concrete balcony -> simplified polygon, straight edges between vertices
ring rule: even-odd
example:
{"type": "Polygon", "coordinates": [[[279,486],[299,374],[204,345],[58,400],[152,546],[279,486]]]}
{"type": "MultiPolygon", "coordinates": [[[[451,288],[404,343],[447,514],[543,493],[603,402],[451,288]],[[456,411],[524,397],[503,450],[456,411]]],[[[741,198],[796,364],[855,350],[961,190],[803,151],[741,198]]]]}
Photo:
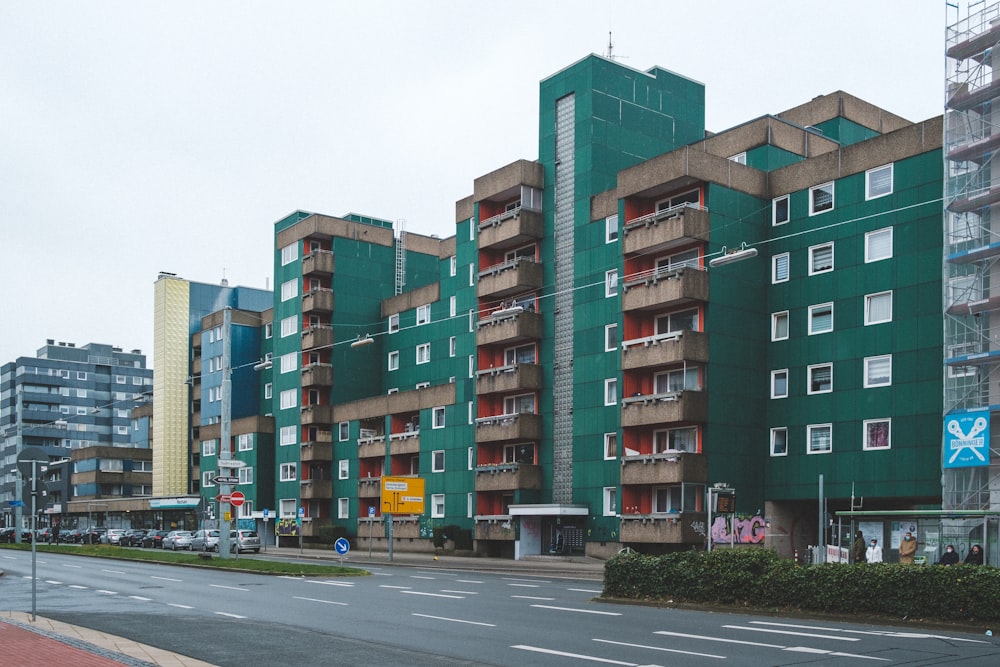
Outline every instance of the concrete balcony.
{"type": "Polygon", "coordinates": [[[309,405],[307,406],[302,406],[300,410],[301,425],[328,425],[333,423],[333,407],[329,405],[309,405]]]}
{"type": "MultiPolygon", "coordinates": [[[[392,516],[393,539],[421,539],[419,516],[413,515],[397,515],[392,516]]],[[[386,538],[385,516],[379,516],[369,518],[365,516],[358,519],[358,537],[366,540],[370,532],[374,538],[386,538]]]]}
{"type": "Polygon", "coordinates": [[[480,271],[477,286],[477,296],[481,298],[501,298],[539,289],[543,286],[543,267],[531,259],[521,257],[510,261],[488,267],[480,271]]]}
{"type": "Polygon", "coordinates": [[[319,250],[306,255],[302,258],[302,270],[303,276],[312,276],[323,275],[328,276],[334,273],[335,262],[333,252],[329,251],[319,250]]]}
{"type": "Polygon", "coordinates": [[[302,463],[315,462],[332,462],[333,458],[333,447],[332,442],[305,442],[300,445],[300,460],[302,463]]]}
{"type": "Polygon", "coordinates": [[[329,327],[316,326],[309,327],[302,331],[302,350],[310,350],[318,348],[327,348],[333,346],[333,330],[329,327]]]}
{"type": "Polygon", "coordinates": [[[542,212],[519,207],[515,210],[505,212],[482,221],[478,226],[478,245],[480,249],[491,248],[502,249],[523,246],[535,240],[541,239],[543,235],[543,217],[542,212]]]}
{"type": "Polygon", "coordinates": [[[489,540],[512,541],[515,539],[515,531],[510,517],[505,515],[497,515],[499,516],[481,517],[476,517],[475,526],[475,532],[474,536],[476,540],[489,540]]]}
{"type": "Polygon", "coordinates": [[[533,413],[521,413],[480,418],[476,420],[476,442],[485,443],[491,442],[526,441],[536,441],[541,438],[542,422],[541,416],[533,413]]]}
{"type": "Polygon", "coordinates": [[[536,392],[542,388],[543,378],[543,367],[537,364],[514,364],[512,365],[482,370],[477,372],[476,383],[476,395],[483,395],[496,393],[525,392],[536,392]]]}
{"type": "Polygon", "coordinates": [[[333,499],[333,484],[332,480],[302,480],[300,483],[300,496],[303,500],[326,499],[333,499]]]}
{"type": "Polygon", "coordinates": [[[705,524],[707,518],[705,513],[685,512],[672,514],[621,515],[620,526],[620,541],[626,543],[694,544],[704,544],[707,528],[705,524]]]}
{"type": "Polygon", "coordinates": [[[708,211],[686,205],[682,205],[650,214],[627,222],[623,227],[623,253],[627,255],[635,254],[639,255],[661,253],[675,247],[695,241],[708,241],[710,225],[708,211]]]}
{"type": "MultiPolygon", "coordinates": [[[[333,369],[331,364],[321,364],[317,363],[308,365],[303,367],[301,375],[301,384],[304,387],[321,386],[327,387],[332,386],[333,380],[333,369]]],[[[303,336],[303,348],[308,349],[305,344],[305,336],[303,336]]]]}
{"type": "Polygon", "coordinates": [[[623,284],[622,311],[642,310],[656,310],[695,301],[708,301],[709,281],[708,272],[687,267],[679,269],[646,272],[627,277],[623,284]]]}
{"type": "Polygon", "coordinates": [[[675,422],[707,422],[708,393],[701,391],[684,391],[631,397],[623,399],[621,423],[622,427],[650,426],[675,422]]]}
{"type": "Polygon", "coordinates": [[[508,463],[510,464],[503,464],[476,466],[475,488],[476,492],[497,491],[530,490],[538,490],[542,488],[542,481],[541,468],[533,464],[508,463]]]}
{"type": "Polygon", "coordinates": [[[358,481],[358,498],[378,498],[381,494],[381,477],[368,477],[362,478],[358,481]]]}
{"type": "Polygon", "coordinates": [[[623,342],[622,368],[626,370],[647,367],[660,366],[685,361],[708,362],[708,334],[700,331],[683,331],[627,341],[623,342]]]}
{"type": "Polygon", "coordinates": [[[404,454],[411,454],[418,453],[420,449],[420,431],[418,430],[400,433],[390,434],[390,455],[393,456],[404,454]]]}
{"type": "Polygon", "coordinates": [[[332,313],[334,306],[334,297],[332,289],[320,288],[304,293],[302,299],[302,309],[303,313],[311,313],[315,314],[326,313],[332,313]]]}
{"type": "Polygon", "coordinates": [[[478,321],[476,333],[476,346],[506,344],[511,344],[523,341],[542,338],[543,332],[542,327],[543,323],[541,315],[535,312],[522,310],[518,312],[505,311],[498,311],[478,321]]]}
{"type": "Polygon", "coordinates": [[[302,523],[302,533],[303,537],[319,537],[321,528],[332,525],[332,522],[330,518],[324,518],[304,517],[302,523]]]}
{"type": "Polygon", "coordinates": [[[621,463],[621,485],[653,485],[676,484],[683,482],[707,483],[707,466],[706,457],[700,454],[677,452],[623,457],[621,463]]]}
{"type": "Polygon", "coordinates": [[[358,458],[363,458],[384,457],[386,452],[385,441],[385,436],[376,436],[368,438],[358,438],[358,458]]]}

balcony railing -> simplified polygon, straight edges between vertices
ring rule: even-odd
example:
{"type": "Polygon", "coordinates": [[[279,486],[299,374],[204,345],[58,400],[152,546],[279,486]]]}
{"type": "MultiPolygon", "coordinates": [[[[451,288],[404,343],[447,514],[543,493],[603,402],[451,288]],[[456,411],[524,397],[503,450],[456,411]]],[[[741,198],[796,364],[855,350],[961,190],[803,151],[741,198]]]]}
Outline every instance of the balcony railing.
{"type": "MultiPolygon", "coordinates": [[[[325,364],[317,363],[307,365],[302,368],[301,381],[302,387],[321,386],[330,387],[333,382],[333,368],[331,364],[325,364]]],[[[305,335],[303,338],[303,348],[306,349],[313,346],[307,346],[305,335]]]]}
{"type": "Polygon", "coordinates": [[[329,275],[334,273],[335,262],[333,252],[324,250],[318,250],[310,253],[304,256],[302,262],[302,271],[304,276],[315,275],[329,275]]]}
{"type": "Polygon", "coordinates": [[[541,436],[541,416],[533,413],[516,413],[480,418],[476,419],[476,442],[502,442],[516,440],[523,440],[538,441],[541,436]]]}
{"type": "Polygon", "coordinates": [[[621,458],[621,485],[678,484],[684,482],[692,482],[703,483],[707,481],[707,467],[706,458],[700,454],[684,452],[628,456],[621,458]]]}
{"type": "Polygon", "coordinates": [[[626,370],[651,366],[664,365],[683,361],[708,362],[708,336],[705,332],[686,330],[629,340],[622,343],[622,367],[626,370]]]}
{"type": "Polygon", "coordinates": [[[301,419],[302,425],[328,425],[333,423],[333,407],[329,405],[318,405],[308,405],[300,407],[301,419]]]}
{"type": "Polygon", "coordinates": [[[379,497],[381,493],[381,477],[364,477],[358,480],[358,497],[361,498],[379,497]]]}
{"type": "Polygon", "coordinates": [[[302,480],[300,483],[300,496],[303,500],[322,499],[329,499],[333,497],[333,485],[332,480],[313,480],[302,480]]]}
{"type": "Polygon", "coordinates": [[[651,270],[627,276],[623,282],[622,307],[623,311],[660,309],[689,302],[708,300],[709,281],[707,272],[690,266],[676,268],[651,270]]]}
{"type": "Polygon", "coordinates": [[[358,458],[364,458],[381,457],[385,456],[386,451],[385,442],[385,435],[358,439],[358,458]]]}
{"type": "Polygon", "coordinates": [[[521,309],[520,310],[507,309],[503,311],[496,311],[477,321],[476,342],[477,346],[500,344],[508,344],[531,339],[540,339],[542,335],[542,316],[534,311],[521,309]]]}
{"type": "Polygon", "coordinates": [[[476,372],[476,395],[482,395],[496,393],[505,393],[517,391],[524,392],[534,392],[542,389],[543,377],[543,368],[537,364],[513,364],[481,370],[476,372]]]}
{"type": "Polygon", "coordinates": [[[330,348],[333,344],[333,331],[331,327],[325,326],[315,326],[306,328],[302,332],[302,350],[311,350],[319,348],[330,348]]]}
{"type": "Polygon", "coordinates": [[[313,462],[331,462],[333,459],[333,446],[331,442],[303,442],[300,446],[300,459],[302,463],[313,462]]]}
{"type": "Polygon", "coordinates": [[[682,512],[661,514],[620,514],[620,541],[628,543],[704,544],[707,536],[706,514],[698,512],[682,512]]]}
{"type": "Polygon", "coordinates": [[[481,221],[478,227],[479,234],[478,241],[479,248],[504,248],[521,246],[543,237],[543,217],[541,212],[521,207],[504,212],[481,221]]]}
{"type": "Polygon", "coordinates": [[[477,296],[481,298],[499,298],[541,289],[543,282],[543,267],[532,258],[526,257],[519,257],[508,261],[488,267],[478,273],[477,296]]]}
{"type": "Polygon", "coordinates": [[[537,490],[542,489],[542,478],[540,465],[517,463],[502,463],[504,464],[481,465],[476,467],[475,490],[484,492],[491,491],[537,490]]]}
{"type": "Polygon", "coordinates": [[[624,226],[623,252],[627,255],[660,253],[674,247],[695,241],[707,241],[709,237],[709,214],[707,210],[687,203],[659,211],[628,221],[624,226]]]}
{"type": "Polygon", "coordinates": [[[687,390],[685,391],[636,396],[623,399],[621,425],[625,427],[644,426],[675,422],[707,422],[707,407],[708,401],[706,392],[687,390]]]}
{"type": "Polygon", "coordinates": [[[334,307],[334,297],[332,289],[322,288],[307,291],[302,298],[302,309],[303,313],[329,313],[333,311],[334,307]]]}

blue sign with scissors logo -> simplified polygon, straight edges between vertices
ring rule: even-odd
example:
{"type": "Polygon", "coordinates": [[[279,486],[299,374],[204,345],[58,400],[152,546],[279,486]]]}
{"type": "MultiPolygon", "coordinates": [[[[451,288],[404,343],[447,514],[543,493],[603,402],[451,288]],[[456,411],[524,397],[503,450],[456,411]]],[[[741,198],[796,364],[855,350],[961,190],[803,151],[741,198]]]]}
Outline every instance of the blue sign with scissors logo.
{"type": "Polygon", "coordinates": [[[989,447],[990,437],[990,414],[987,409],[950,415],[945,417],[943,468],[990,466],[990,451],[989,447]]]}

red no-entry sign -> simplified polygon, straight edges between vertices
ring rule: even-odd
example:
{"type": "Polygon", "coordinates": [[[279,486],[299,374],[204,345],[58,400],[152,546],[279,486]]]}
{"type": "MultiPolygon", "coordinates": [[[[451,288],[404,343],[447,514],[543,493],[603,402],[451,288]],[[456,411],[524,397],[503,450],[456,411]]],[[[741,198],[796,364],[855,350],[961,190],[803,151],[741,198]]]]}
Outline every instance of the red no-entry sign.
{"type": "Polygon", "coordinates": [[[245,501],[245,496],[241,491],[236,491],[231,493],[229,499],[230,504],[235,507],[239,507],[243,505],[245,501]]]}

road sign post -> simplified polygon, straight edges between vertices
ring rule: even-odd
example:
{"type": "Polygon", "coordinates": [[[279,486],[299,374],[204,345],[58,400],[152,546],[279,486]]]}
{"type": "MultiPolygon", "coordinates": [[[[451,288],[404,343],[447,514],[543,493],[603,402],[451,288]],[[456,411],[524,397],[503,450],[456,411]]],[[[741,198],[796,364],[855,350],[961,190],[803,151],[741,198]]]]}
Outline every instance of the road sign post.
{"type": "Polygon", "coordinates": [[[267,527],[269,515],[269,509],[265,508],[262,510],[263,515],[264,529],[262,539],[263,550],[266,554],[266,544],[268,536],[268,527],[267,527]]]}
{"type": "Polygon", "coordinates": [[[381,485],[381,502],[387,528],[388,552],[388,560],[393,561],[393,513],[424,514],[424,479],[417,477],[383,477],[381,485]]]}
{"type": "Polygon", "coordinates": [[[350,551],[350,543],[346,538],[340,537],[335,542],[334,547],[336,551],[341,557],[341,565],[343,568],[344,556],[350,551]]]}
{"type": "MultiPolygon", "coordinates": [[[[17,457],[16,465],[21,474],[29,476],[29,483],[26,487],[30,486],[31,508],[31,521],[30,525],[31,535],[32,575],[32,607],[31,618],[32,622],[36,622],[37,578],[36,545],[37,541],[37,497],[41,490],[39,486],[40,464],[47,465],[49,461],[49,457],[41,447],[24,447],[17,457]]],[[[20,535],[20,526],[15,526],[15,535],[20,535]]]]}

